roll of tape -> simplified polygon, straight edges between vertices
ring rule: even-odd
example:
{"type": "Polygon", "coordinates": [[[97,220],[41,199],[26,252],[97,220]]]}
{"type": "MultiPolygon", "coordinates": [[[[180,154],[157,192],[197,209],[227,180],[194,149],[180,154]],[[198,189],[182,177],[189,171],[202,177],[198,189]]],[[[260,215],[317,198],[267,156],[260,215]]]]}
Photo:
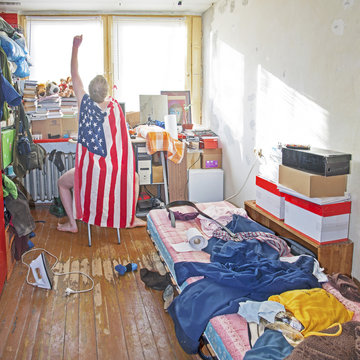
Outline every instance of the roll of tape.
{"type": "Polygon", "coordinates": [[[198,251],[199,251],[205,248],[208,244],[208,243],[207,239],[205,239],[199,230],[195,228],[191,228],[187,230],[186,234],[187,236],[187,240],[192,248],[198,251]]]}

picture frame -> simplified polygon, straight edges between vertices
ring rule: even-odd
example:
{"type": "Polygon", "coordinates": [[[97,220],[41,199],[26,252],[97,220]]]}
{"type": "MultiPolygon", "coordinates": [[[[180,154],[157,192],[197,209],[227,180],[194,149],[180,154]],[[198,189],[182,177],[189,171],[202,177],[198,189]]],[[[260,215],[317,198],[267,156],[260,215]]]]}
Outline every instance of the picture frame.
{"type": "Polygon", "coordinates": [[[188,124],[192,124],[191,109],[191,105],[190,92],[188,89],[183,91],[161,91],[161,95],[167,95],[168,99],[168,114],[175,114],[177,119],[177,124],[179,125],[188,124]]]}

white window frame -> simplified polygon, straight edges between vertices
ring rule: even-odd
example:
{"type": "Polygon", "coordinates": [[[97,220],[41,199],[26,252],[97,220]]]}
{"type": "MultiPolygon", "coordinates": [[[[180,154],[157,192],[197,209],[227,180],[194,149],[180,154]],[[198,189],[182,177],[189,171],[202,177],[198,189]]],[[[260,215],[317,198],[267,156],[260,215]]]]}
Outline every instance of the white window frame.
{"type": "Polygon", "coordinates": [[[26,35],[30,56],[30,61],[34,64],[30,68],[30,78],[39,82],[54,81],[59,84],[61,78],[65,78],[70,75],[70,64],[73,36],[82,34],[84,35],[83,42],[79,51],[79,71],[83,81],[86,90],[91,79],[98,74],[104,74],[104,52],[103,21],[100,16],[26,16],[26,35]],[[39,35],[35,26],[41,23],[51,25],[58,23],[59,27],[70,27],[70,31],[39,35]],[[86,36],[86,23],[91,23],[95,24],[96,30],[91,30],[91,36],[86,36]],[[39,75],[44,70],[38,70],[46,68],[43,76],[39,75]],[[44,39],[44,43],[40,42],[44,39]]]}
{"type": "MultiPolygon", "coordinates": [[[[125,102],[127,111],[139,111],[139,95],[160,95],[161,90],[172,91],[185,90],[186,78],[187,44],[187,31],[186,18],[182,17],[151,17],[113,16],[112,43],[112,61],[114,65],[113,74],[113,78],[115,87],[114,91],[114,95],[120,102],[125,102]],[[127,28],[121,28],[121,23],[130,28],[132,24],[142,26],[150,25],[154,26],[163,24],[168,25],[170,24],[179,26],[183,32],[183,37],[175,39],[173,44],[168,41],[165,49],[158,48],[154,43],[150,46],[151,39],[147,38],[147,42],[141,46],[136,46],[131,50],[127,50],[126,56],[121,56],[121,46],[119,46],[124,36],[127,43],[125,46],[130,46],[128,41],[131,35],[127,28]],[[180,58],[174,53],[176,49],[184,55],[180,58]],[[170,81],[171,78],[175,79],[174,73],[176,73],[176,80],[170,81]],[[137,70],[130,68],[133,64],[137,70]],[[156,69],[157,63],[162,64],[156,69]],[[153,47],[158,50],[152,50],[153,47]],[[146,78],[146,81],[141,81],[146,78]]],[[[146,31],[143,36],[146,37],[150,31],[146,31]]],[[[153,39],[158,43],[162,40],[157,39],[153,39]]],[[[138,35],[134,41],[139,41],[138,35]]],[[[165,32],[170,31],[169,28],[165,32]]]]}

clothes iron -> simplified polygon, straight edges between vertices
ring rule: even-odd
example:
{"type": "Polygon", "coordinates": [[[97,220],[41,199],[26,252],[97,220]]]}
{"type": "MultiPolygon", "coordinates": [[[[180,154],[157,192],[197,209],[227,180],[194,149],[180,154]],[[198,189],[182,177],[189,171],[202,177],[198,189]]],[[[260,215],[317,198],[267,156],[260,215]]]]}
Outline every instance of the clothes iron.
{"type": "Polygon", "coordinates": [[[42,288],[51,290],[53,286],[53,277],[54,275],[45,256],[44,252],[40,252],[42,253],[35,259],[30,263],[30,267],[35,280],[34,286],[40,287],[42,288]]]}
{"type": "Polygon", "coordinates": [[[88,275],[84,273],[79,271],[75,271],[62,273],[53,272],[54,268],[58,262],[58,258],[52,254],[48,251],[42,248],[33,248],[22,254],[21,260],[23,264],[27,266],[28,270],[26,278],[26,282],[30,285],[50,290],[53,288],[54,281],[53,280],[54,276],[63,276],[71,274],[80,274],[86,277],[90,280],[92,284],[90,288],[82,290],[74,290],[68,287],[65,291],[65,295],[68,296],[71,294],[84,293],[93,290],[94,286],[94,280],[88,275]],[[36,258],[29,264],[24,261],[24,256],[31,252],[40,250],[42,251],[38,257],[36,258]],[[55,260],[54,264],[50,267],[47,259],[45,253],[54,258],[55,260]],[[31,269],[35,282],[30,282],[29,279],[30,269],[31,269]]]}

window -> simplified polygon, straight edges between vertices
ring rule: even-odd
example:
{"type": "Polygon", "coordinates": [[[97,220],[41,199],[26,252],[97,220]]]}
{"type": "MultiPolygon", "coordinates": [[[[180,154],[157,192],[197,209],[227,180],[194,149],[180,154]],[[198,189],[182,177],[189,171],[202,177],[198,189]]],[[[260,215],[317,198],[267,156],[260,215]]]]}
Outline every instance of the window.
{"type": "Polygon", "coordinates": [[[30,78],[39,82],[54,81],[58,84],[61,78],[65,78],[70,75],[70,64],[73,36],[83,34],[83,41],[79,53],[79,71],[86,91],[90,81],[95,75],[104,73],[104,58],[103,29],[101,17],[33,17],[27,17],[27,30],[26,34],[32,66],[30,68],[30,78]]]}
{"type": "Polygon", "coordinates": [[[114,84],[116,88],[114,94],[118,101],[126,103],[126,111],[139,111],[139,95],[160,95],[160,90],[185,90],[187,43],[187,30],[185,20],[181,18],[169,18],[155,17],[151,18],[137,17],[113,17],[113,42],[114,84]]]}

